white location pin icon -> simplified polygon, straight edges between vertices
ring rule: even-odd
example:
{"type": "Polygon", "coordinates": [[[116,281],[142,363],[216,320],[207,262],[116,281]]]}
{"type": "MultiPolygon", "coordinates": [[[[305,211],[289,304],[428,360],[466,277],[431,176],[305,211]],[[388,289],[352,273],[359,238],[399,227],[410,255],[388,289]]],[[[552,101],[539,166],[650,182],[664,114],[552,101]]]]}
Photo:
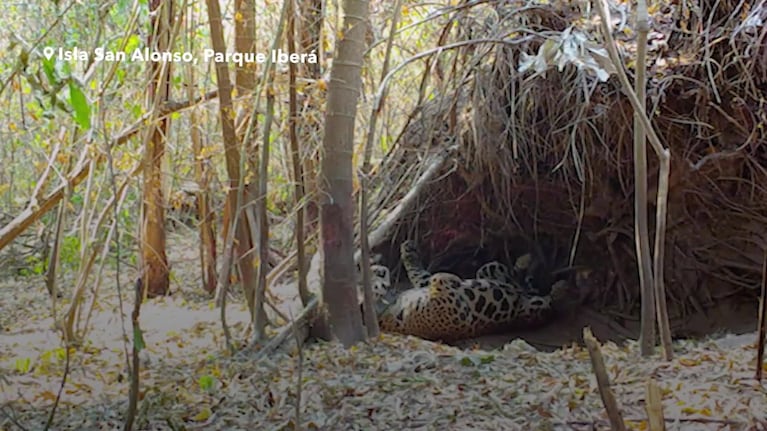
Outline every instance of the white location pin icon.
{"type": "Polygon", "coordinates": [[[52,47],[46,47],[43,49],[43,53],[46,58],[46,59],[50,59],[53,55],[55,53],[55,49],[52,47]]]}

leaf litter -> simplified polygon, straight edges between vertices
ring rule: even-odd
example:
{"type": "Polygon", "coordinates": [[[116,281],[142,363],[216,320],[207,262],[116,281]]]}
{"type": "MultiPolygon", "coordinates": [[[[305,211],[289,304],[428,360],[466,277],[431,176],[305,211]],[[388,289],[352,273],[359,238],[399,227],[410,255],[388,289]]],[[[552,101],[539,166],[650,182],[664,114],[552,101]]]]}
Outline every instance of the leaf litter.
{"type": "MultiPolygon", "coordinates": [[[[460,348],[413,338],[386,334],[368,343],[345,349],[335,343],[313,342],[303,347],[298,424],[296,420],[298,353],[294,338],[289,338],[281,349],[263,359],[254,361],[255,352],[227,356],[218,312],[208,301],[181,295],[149,302],[142,307],[142,327],[147,349],[142,352],[141,397],[137,429],[274,430],[466,429],[481,430],[573,430],[609,429],[585,347],[574,345],[551,352],[540,352],[521,339],[494,350],[460,348]]],[[[755,333],[696,341],[675,341],[676,360],[666,363],[657,358],[641,359],[635,341],[619,345],[609,342],[602,347],[612,385],[629,429],[648,430],[644,407],[645,387],[650,377],[660,384],[668,430],[767,430],[765,384],[754,381],[756,337],[755,333]]],[[[25,289],[6,281],[0,288],[2,323],[0,334],[0,429],[42,429],[60,388],[66,354],[50,319],[44,288],[25,289]]],[[[119,428],[126,410],[129,382],[116,295],[102,294],[87,343],[70,351],[70,373],[52,429],[102,430],[119,428]]],[[[231,305],[226,312],[236,334],[244,332],[249,313],[239,305],[231,305]]]]}

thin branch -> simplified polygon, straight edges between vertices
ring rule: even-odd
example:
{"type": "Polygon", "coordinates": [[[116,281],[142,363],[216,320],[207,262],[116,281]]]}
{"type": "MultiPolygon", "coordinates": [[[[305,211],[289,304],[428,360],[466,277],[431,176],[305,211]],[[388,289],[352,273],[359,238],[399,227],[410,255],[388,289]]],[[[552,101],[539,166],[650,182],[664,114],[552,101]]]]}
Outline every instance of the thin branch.
{"type": "MultiPolygon", "coordinates": [[[[397,207],[392,210],[384,219],[381,223],[369,236],[370,248],[374,247],[382,243],[390,231],[400,219],[413,205],[426,187],[426,185],[434,179],[449,159],[449,156],[458,148],[452,145],[445,150],[434,155],[431,160],[426,162],[426,168],[422,175],[415,182],[408,192],[400,201],[397,207]]],[[[359,261],[360,257],[360,252],[355,253],[355,260],[359,261]]]]}
{"type": "MultiPolygon", "coordinates": [[[[366,140],[363,152],[363,161],[360,178],[359,215],[360,243],[363,295],[363,300],[365,312],[364,321],[367,331],[368,337],[377,337],[380,331],[378,325],[371,284],[370,247],[368,235],[368,206],[369,180],[371,173],[371,154],[376,135],[376,125],[383,108],[383,102],[386,92],[384,91],[373,106],[366,140]]],[[[388,72],[395,33],[399,20],[402,1],[397,0],[392,13],[392,18],[382,71],[381,82],[385,79],[388,72]]]]}
{"type": "Polygon", "coordinates": [[[251,360],[256,361],[262,359],[278,348],[288,337],[303,326],[307,322],[308,318],[317,308],[319,304],[317,297],[313,297],[307,305],[296,318],[282,328],[278,334],[271,339],[263,347],[262,346],[251,360]]]}
{"type": "MultiPolygon", "coordinates": [[[[298,359],[296,378],[295,413],[295,422],[294,429],[301,430],[301,403],[302,399],[303,377],[303,341],[299,335],[296,325],[291,325],[292,330],[297,351],[298,359]]],[[[291,324],[293,320],[291,314],[291,324]]]]}
{"type": "Polygon", "coordinates": [[[761,381],[763,375],[764,363],[765,337],[767,330],[767,251],[767,247],[764,252],[764,261],[762,271],[762,282],[759,303],[759,322],[757,346],[756,377],[757,381],[761,381]]]}
{"type": "Polygon", "coordinates": [[[64,339],[65,349],[65,364],[64,371],[57,395],[49,415],[44,429],[47,431],[52,426],[55,415],[56,410],[59,405],[62,394],[67,382],[70,371],[71,356],[70,351],[69,341],[64,339]]]}
{"type": "MultiPolygon", "coordinates": [[[[659,188],[658,199],[663,199],[663,203],[659,201],[656,216],[659,221],[662,217],[662,226],[656,226],[656,247],[658,242],[663,245],[666,232],[659,227],[665,228],[666,213],[665,213],[668,185],[668,174],[663,178],[663,169],[667,174],[670,161],[670,150],[664,147],[655,131],[639,98],[633,90],[616,47],[616,44],[611,32],[607,0],[596,0],[597,7],[601,20],[601,29],[606,41],[605,45],[615,69],[623,90],[631,104],[639,124],[644,130],[654,151],[659,158],[661,167],[661,174],[659,174],[659,188]],[[661,189],[666,189],[665,195],[661,193],[661,189]]],[[[663,264],[661,256],[656,252],[655,263],[658,267],[663,264]]],[[[648,354],[647,349],[643,348],[642,355],[648,354]]],[[[671,354],[669,347],[666,354],[671,354]]],[[[665,296],[660,299],[665,301],[665,296]]]]}
{"type": "MultiPolygon", "coordinates": [[[[642,356],[647,356],[653,353],[655,345],[655,283],[652,264],[652,258],[650,253],[647,199],[647,157],[646,144],[647,140],[645,130],[640,124],[639,111],[635,111],[634,118],[634,143],[633,147],[635,191],[634,198],[634,217],[635,243],[639,276],[641,300],[640,325],[640,351],[642,356]]],[[[642,109],[646,110],[646,60],[647,38],[649,30],[649,21],[646,4],[643,0],[639,0],[637,7],[637,17],[636,24],[638,36],[637,43],[636,78],[634,84],[634,88],[642,109]]]]}
{"type": "Polygon", "coordinates": [[[601,399],[606,410],[613,431],[625,431],[625,424],[617,402],[610,387],[610,382],[606,370],[603,357],[597,341],[590,330],[587,326],[583,331],[583,337],[590,356],[593,370],[595,374],[601,399]]]}

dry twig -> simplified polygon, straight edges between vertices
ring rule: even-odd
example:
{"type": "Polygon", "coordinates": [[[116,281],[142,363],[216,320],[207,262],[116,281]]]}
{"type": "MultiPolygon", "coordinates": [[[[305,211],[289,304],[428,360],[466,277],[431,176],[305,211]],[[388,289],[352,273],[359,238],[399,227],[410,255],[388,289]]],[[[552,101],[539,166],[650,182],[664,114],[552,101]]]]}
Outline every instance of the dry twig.
{"type": "Polygon", "coordinates": [[[762,277],[761,290],[759,302],[759,309],[758,320],[759,324],[758,331],[757,349],[756,378],[760,382],[763,374],[764,364],[765,336],[767,332],[767,249],[765,249],[762,277]]]}
{"type": "Polygon", "coordinates": [[[611,424],[612,431],[625,431],[625,426],[621,412],[610,386],[609,378],[607,374],[603,358],[597,341],[592,334],[590,329],[586,327],[583,332],[583,337],[587,347],[598,386],[599,393],[611,424]]]}
{"type": "Polygon", "coordinates": [[[317,298],[313,297],[307,305],[296,318],[282,328],[279,333],[275,336],[258,351],[253,360],[259,360],[267,356],[281,345],[287,338],[290,335],[299,329],[302,325],[306,324],[308,319],[318,306],[319,302],[317,298]]]}
{"type": "Polygon", "coordinates": [[[648,380],[646,388],[646,411],[647,409],[649,427],[650,431],[665,431],[665,425],[662,401],[662,393],[660,388],[655,380],[651,378],[648,380]]]}
{"type": "Polygon", "coordinates": [[[294,340],[296,344],[298,359],[296,375],[295,416],[295,420],[294,429],[301,430],[301,406],[303,382],[303,341],[299,335],[297,328],[293,323],[292,314],[291,316],[291,324],[294,340]]]}

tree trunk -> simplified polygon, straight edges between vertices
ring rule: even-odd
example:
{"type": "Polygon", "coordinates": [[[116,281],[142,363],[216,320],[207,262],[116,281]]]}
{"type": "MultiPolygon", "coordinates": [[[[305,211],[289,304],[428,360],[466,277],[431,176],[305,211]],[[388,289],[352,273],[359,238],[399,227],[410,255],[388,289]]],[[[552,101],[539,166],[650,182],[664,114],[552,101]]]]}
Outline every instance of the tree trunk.
{"type": "MultiPolygon", "coordinates": [[[[308,289],[306,275],[307,266],[306,262],[305,237],[305,215],[304,198],[305,194],[304,175],[301,163],[300,147],[297,134],[298,113],[296,80],[297,76],[297,65],[291,61],[289,65],[289,112],[288,123],[291,159],[294,188],[294,202],[296,206],[295,231],[295,238],[297,250],[297,283],[300,298],[303,306],[308,305],[310,298],[310,293],[308,289]]],[[[287,43],[287,52],[296,52],[296,25],[295,2],[289,0],[287,43]]]]}
{"type": "MultiPolygon", "coordinates": [[[[150,138],[147,142],[144,158],[145,170],[144,170],[142,240],[143,287],[148,297],[162,296],[169,294],[169,273],[166,252],[166,241],[162,169],[162,165],[169,122],[168,118],[162,118],[152,129],[150,138]]],[[[163,5],[163,0],[153,0],[149,3],[152,33],[149,38],[148,44],[155,53],[169,50],[172,24],[172,0],[163,5]]],[[[150,83],[147,99],[148,109],[156,109],[169,100],[170,82],[170,63],[149,62],[150,83]]]]}
{"type": "MultiPolygon", "coordinates": [[[[256,47],[255,43],[256,19],[255,15],[256,9],[255,0],[235,0],[235,51],[243,53],[248,52],[250,53],[255,52],[256,47]]],[[[255,69],[252,64],[245,63],[235,65],[235,78],[236,88],[238,96],[242,96],[252,92],[255,87],[256,82],[255,77],[255,69]]]]}
{"type": "MultiPolygon", "coordinates": [[[[229,75],[228,63],[218,62],[215,67],[219,91],[219,104],[228,180],[228,189],[224,214],[224,238],[226,238],[231,227],[236,223],[234,246],[235,250],[235,256],[234,261],[239,262],[250,249],[250,237],[245,216],[238,207],[238,202],[243,203],[244,189],[241,183],[242,176],[240,166],[240,146],[236,134],[233,117],[232,87],[229,75]]],[[[226,52],[219,1],[214,0],[206,0],[211,31],[211,41],[214,51],[222,53],[226,52]]],[[[249,258],[239,265],[247,302],[252,315],[254,303],[254,291],[246,281],[253,280],[253,267],[249,258]]],[[[231,268],[223,268],[222,276],[227,277],[231,268]]]]}
{"type": "Polygon", "coordinates": [[[324,151],[321,163],[321,186],[323,190],[320,206],[320,233],[323,262],[322,280],[323,296],[327,306],[332,334],[347,347],[366,338],[359,309],[356,288],[356,270],[353,258],[354,251],[353,234],[354,201],[352,195],[352,159],[356,109],[361,83],[361,69],[366,46],[365,39],[370,2],[361,0],[343,0],[344,16],[343,28],[338,41],[330,79],[323,145],[324,151]]]}
{"type": "MultiPolygon", "coordinates": [[[[253,249],[255,241],[254,232],[247,220],[244,208],[252,207],[253,202],[254,190],[246,188],[243,192],[240,204],[240,217],[238,235],[239,252],[237,261],[242,284],[248,298],[251,316],[263,311],[263,306],[259,306],[255,300],[258,283],[257,273],[254,268],[253,258],[242,259],[243,255],[253,249]]],[[[236,0],[235,5],[235,51],[240,52],[256,52],[256,9],[255,0],[236,0]]],[[[236,95],[241,96],[249,95],[256,89],[256,70],[252,64],[235,65],[235,81],[236,95]]],[[[240,135],[237,140],[242,143],[247,160],[253,162],[257,159],[256,148],[249,142],[241,142],[248,137],[240,135]]],[[[253,116],[253,106],[246,106],[241,113],[250,111],[253,116]]],[[[246,164],[253,170],[254,163],[246,164]]],[[[253,100],[245,96],[244,100],[253,100]]]]}
{"type": "MultiPolygon", "coordinates": [[[[320,67],[324,62],[322,39],[323,15],[323,0],[306,0],[298,2],[300,20],[296,23],[300,34],[298,39],[300,52],[306,54],[313,52],[317,54],[319,61],[315,63],[298,63],[298,74],[316,82],[322,79],[322,72],[320,67]]],[[[310,116],[302,116],[298,121],[297,128],[298,140],[304,144],[301,150],[304,194],[308,196],[317,196],[317,172],[319,164],[319,146],[315,144],[314,137],[321,136],[321,124],[310,116]]],[[[319,216],[318,205],[315,199],[308,199],[306,203],[306,210],[304,225],[306,229],[305,236],[310,236],[316,229],[319,216]]],[[[309,98],[306,109],[319,108],[323,101],[314,99],[320,92],[306,94],[309,98]]]]}
{"type": "MultiPolygon", "coordinates": [[[[190,137],[192,141],[194,160],[194,171],[198,189],[196,193],[196,209],[199,221],[200,257],[200,266],[202,274],[203,289],[209,293],[215,292],[217,279],[217,272],[216,268],[217,258],[215,227],[215,219],[210,192],[210,186],[212,175],[210,158],[203,153],[203,146],[198,115],[195,108],[190,113],[190,137]]],[[[187,95],[189,100],[193,100],[194,96],[195,69],[190,63],[187,67],[187,95]]]]}

